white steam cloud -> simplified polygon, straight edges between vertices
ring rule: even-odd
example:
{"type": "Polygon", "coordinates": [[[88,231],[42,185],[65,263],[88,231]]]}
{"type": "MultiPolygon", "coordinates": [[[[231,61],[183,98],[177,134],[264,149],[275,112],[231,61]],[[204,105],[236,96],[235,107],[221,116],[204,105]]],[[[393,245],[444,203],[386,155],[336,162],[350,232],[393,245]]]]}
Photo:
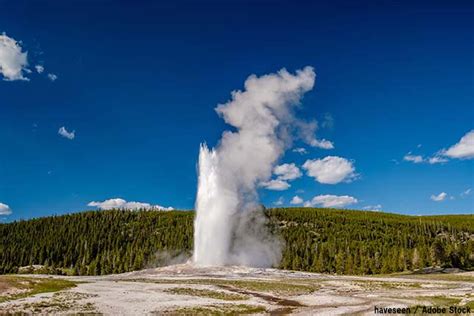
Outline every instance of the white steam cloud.
{"type": "Polygon", "coordinates": [[[308,135],[308,128],[301,128],[301,122],[294,117],[293,110],[300,101],[304,93],[312,89],[315,81],[315,74],[311,66],[292,74],[283,69],[276,73],[259,77],[252,75],[245,81],[245,91],[232,91],[232,100],[217,107],[216,111],[227,123],[235,128],[235,132],[227,131],[223,133],[221,141],[216,148],[210,150],[206,145],[201,145],[199,160],[199,178],[196,204],[195,239],[193,259],[195,263],[202,265],[243,265],[261,267],[277,265],[281,258],[281,241],[268,232],[265,218],[259,208],[257,190],[259,184],[264,183],[271,177],[273,168],[286,149],[291,145],[293,132],[298,129],[301,138],[304,129],[304,141],[309,142],[317,138],[313,135],[308,135]]]}

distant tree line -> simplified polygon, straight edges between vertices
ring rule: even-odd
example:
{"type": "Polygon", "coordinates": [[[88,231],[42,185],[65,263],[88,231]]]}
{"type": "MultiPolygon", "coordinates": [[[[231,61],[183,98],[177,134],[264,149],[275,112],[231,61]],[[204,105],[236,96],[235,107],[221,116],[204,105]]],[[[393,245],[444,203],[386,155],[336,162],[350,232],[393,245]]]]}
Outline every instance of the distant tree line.
{"type": "MultiPolygon", "coordinates": [[[[416,217],[374,212],[305,208],[266,209],[272,229],[282,236],[286,242],[280,267],[285,269],[342,274],[368,274],[389,273],[434,266],[459,268],[469,270],[474,268],[474,215],[416,217]]],[[[194,211],[136,211],[110,210],[106,211],[93,211],[0,224],[0,273],[16,273],[21,266],[44,265],[48,271],[78,275],[99,275],[131,271],[164,264],[178,254],[182,257],[190,256],[193,245],[193,229],[194,211]]]]}

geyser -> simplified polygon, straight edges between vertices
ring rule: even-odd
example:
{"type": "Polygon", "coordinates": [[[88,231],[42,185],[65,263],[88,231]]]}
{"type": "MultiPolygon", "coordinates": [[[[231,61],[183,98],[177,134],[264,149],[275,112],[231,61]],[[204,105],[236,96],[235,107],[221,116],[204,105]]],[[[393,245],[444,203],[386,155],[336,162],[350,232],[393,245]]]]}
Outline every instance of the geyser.
{"type": "Polygon", "coordinates": [[[270,74],[259,77],[252,75],[246,80],[244,91],[233,91],[231,101],[218,105],[215,111],[230,125],[235,127],[235,131],[225,131],[218,145],[210,150],[205,144],[201,145],[199,157],[199,177],[197,194],[193,261],[199,265],[243,265],[257,267],[266,267],[278,264],[281,258],[281,243],[279,238],[271,235],[266,227],[266,220],[258,203],[257,189],[259,184],[269,179],[275,164],[292,142],[292,135],[296,129],[304,141],[315,142],[314,136],[308,137],[308,133],[313,135],[317,124],[301,122],[294,117],[294,107],[298,105],[304,93],[312,89],[314,85],[315,75],[312,67],[307,67],[292,74],[283,69],[275,74],[270,74]]]}

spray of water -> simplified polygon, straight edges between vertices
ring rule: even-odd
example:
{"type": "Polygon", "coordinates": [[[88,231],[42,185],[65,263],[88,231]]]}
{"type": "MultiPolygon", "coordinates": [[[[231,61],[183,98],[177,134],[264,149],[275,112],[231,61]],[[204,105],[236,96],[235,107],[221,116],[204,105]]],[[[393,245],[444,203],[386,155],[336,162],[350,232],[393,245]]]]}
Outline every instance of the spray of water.
{"type": "MultiPolygon", "coordinates": [[[[235,131],[225,131],[219,144],[211,150],[205,145],[201,145],[199,157],[199,175],[196,205],[195,233],[193,259],[197,265],[242,265],[258,267],[277,265],[281,258],[281,240],[268,232],[266,220],[258,203],[257,189],[259,184],[271,177],[272,169],[278,160],[291,143],[294,130],[306,126],[315,130],[312,124],[305,124],[294,117],[294,107],[298,105],[304,93],[314,88],[315,74],[311,67],[306,67],[293,74],[283,69],[276,73],[259,77],[252,75],[245,82],[245,91],[233,91],[231,101],[217,106],[216,111],[229,125],[235,127],[235,131]]],[[[307,130],[302,132],[308,134],[307,130]]]]}

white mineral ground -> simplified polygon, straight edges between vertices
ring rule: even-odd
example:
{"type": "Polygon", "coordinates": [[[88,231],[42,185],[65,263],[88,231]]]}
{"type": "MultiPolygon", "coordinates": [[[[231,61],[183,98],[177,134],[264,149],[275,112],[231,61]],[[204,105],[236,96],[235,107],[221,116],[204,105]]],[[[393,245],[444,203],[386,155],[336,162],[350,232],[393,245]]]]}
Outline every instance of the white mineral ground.
{"type": "Polygon", "coordinates": [[[260,314],[279,314],[286,313],[306,315],[373,314],[374,307],[408,307],[416,305],[430,304],[428,297],[447,297],[459,299],[461,305],[474,300],[474,272],[469,272],[439,275],[429,275],[429,279],[408,275],[384,277],[339,276],[271,269],[264,269],[240,267],[195,267],[190,264],[177,265],[114,275],[88,277],[28,275],[37,278],[53,277],[80,282],[76,287],[54,293],[45,293],[0,303],[0,313],[30,312],[54,314],[65,314],[87,312],[94,312],[109,315],[134,315],[170,313],[174,314],[181,309],[211,306],[218,307],[242,304],[263,307],[267,311],[260,314]],[[256,281],[275,282],[280,285],[287,285],[291,291],[292,286],[305,285],[313,286],[315,290],[310,293],[292,293],[272,292],[272,289],[244,289],[237,284],[242,281],[256,281]],[[204,289],[232,294],[245,294],[247,299],[234,301],[181,294],[174,294],[166,291],[173,288],[204,289]],[[202,280],[197,284],[191,284],[197,280],[202,280]],[[227,282],[223,287],[222,282],[227,282]]]}

